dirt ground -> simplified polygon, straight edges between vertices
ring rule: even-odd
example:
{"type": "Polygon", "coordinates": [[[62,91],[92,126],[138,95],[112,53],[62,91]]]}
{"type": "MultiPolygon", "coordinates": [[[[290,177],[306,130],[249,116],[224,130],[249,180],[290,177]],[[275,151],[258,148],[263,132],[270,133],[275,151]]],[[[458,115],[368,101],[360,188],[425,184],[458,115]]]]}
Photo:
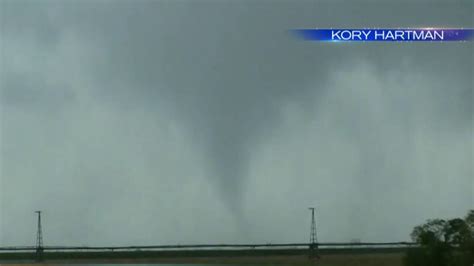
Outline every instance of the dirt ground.
{"type": "MultiPolygon", "coordinates": [[[[177,264],[186,264],[190,265],[194,264],[198,265],[213,264],[246,265],[287,265],[291,266],[296,265],[308,266],[312,265],[325,266],[403,266],[403,253],[390,254],[362,254],[340,255],[325,255],[319,259],[310,259],[305,256],[278,256],[256,257],[231,257],[209,258],[204,257],[198,258],[172,258],[150,259],[112,259],[76,260],[73,264],[90,264],[166,264],[170,265],[177,264]]],[[[54,265],[69,264],[68,262],[58,260],[53,262],[47,262],[41,264],[43,265],[54,265]]],[[[40,265],[38,264],[4,264],[12,266],[40,265]]]]}

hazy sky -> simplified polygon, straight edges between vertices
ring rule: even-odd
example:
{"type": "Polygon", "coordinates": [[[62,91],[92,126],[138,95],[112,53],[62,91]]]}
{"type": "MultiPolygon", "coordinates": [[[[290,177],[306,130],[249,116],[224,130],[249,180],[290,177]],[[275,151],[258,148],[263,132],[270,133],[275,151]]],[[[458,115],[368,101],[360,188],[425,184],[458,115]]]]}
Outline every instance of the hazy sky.
{"type": "Polygon", "coordinates": [[[474,206],[473,156],[474,142],[473,109],[474,43],[318,43],[299,40],[288,33],[288,29],[321,27],[474,27],[474,4],[470,1],[354,1],[348,4],[337,1],[114,1],[26,1],[0,0],[0,105],[0,245],[32,245],[35,240],[35,209],[44,210],[44,240],[46,245],[119,245],[132,244],[309,242],[309,206],[317,206],[318,237],[320,241],[408,241],[412,227],[430,218],[449,218],[462,216],[474,206]]]}

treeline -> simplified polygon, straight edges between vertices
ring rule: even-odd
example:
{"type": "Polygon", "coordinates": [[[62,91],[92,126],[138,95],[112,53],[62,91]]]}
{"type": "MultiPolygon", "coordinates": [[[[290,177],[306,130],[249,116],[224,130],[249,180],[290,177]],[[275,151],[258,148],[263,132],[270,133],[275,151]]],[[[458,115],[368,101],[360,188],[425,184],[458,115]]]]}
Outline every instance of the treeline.
{"type": "Polygon", "coordinates": [[[421,248],[409,250],[405,258],[405,266],[474,266],[474,210],[470,210],[464,218],[457,218],[449,220],[437,219],[433,219],[429,220],[424,224],[415,227],[411,234],[412,240],[419,244],[421,248]]]}

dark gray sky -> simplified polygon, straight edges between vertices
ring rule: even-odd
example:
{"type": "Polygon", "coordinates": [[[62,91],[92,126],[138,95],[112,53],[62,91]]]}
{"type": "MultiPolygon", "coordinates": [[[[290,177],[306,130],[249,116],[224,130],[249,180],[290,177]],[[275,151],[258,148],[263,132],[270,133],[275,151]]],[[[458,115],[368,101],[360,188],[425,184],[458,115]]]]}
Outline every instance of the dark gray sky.
{"type": "Polygon", "coordinates": [[[463,216],[474,204],[473,159],[474,138],[473,133],[473,43],[411,43],[397,44],[304,42],[289,34],[288,29],[319,27],[474,27],[473,3],[469,1],[354,1],[349,4],[335,1],[26,1],[0,0],[0,84],[1,88],[0,147],[0,245],[29,245],[34,243],[35,223],[34,209],[44,210],[45,245],[101,245],[248,242],[303,242],[309,239],[309,206],[316,206],[320,241],[392,241],[407,240],[412,227],[429,218],[463,216]]]}

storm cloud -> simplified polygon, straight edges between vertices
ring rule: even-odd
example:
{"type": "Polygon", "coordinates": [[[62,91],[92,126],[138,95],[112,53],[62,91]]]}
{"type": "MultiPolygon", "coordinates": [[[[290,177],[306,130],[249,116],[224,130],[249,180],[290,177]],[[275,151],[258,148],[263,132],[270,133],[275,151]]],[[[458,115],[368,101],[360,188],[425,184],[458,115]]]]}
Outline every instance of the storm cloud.
{"type": "Polygon", "coordinates": [[[68,2],[2,1],[1,6],[1,131],[0,244],[31,244],[34,239],[34,209],[45,210],[45,240],[52,244],[138,244],[307,241],[308,206],[317,205],[321,241],[345,241],[355,238],[371,241],[406,240],[412,227],[428,218],[461,216],[474,205],[473,160],[473,43],[373,44],[327,44],[304,42],[289,33],[289,29],[315,27],[428,27],[473,27],[473,5],[469,1],[441,2],[357,1],[350,5],[338,2],[298,1],[170,2],[166,1],[68,2]]]}

